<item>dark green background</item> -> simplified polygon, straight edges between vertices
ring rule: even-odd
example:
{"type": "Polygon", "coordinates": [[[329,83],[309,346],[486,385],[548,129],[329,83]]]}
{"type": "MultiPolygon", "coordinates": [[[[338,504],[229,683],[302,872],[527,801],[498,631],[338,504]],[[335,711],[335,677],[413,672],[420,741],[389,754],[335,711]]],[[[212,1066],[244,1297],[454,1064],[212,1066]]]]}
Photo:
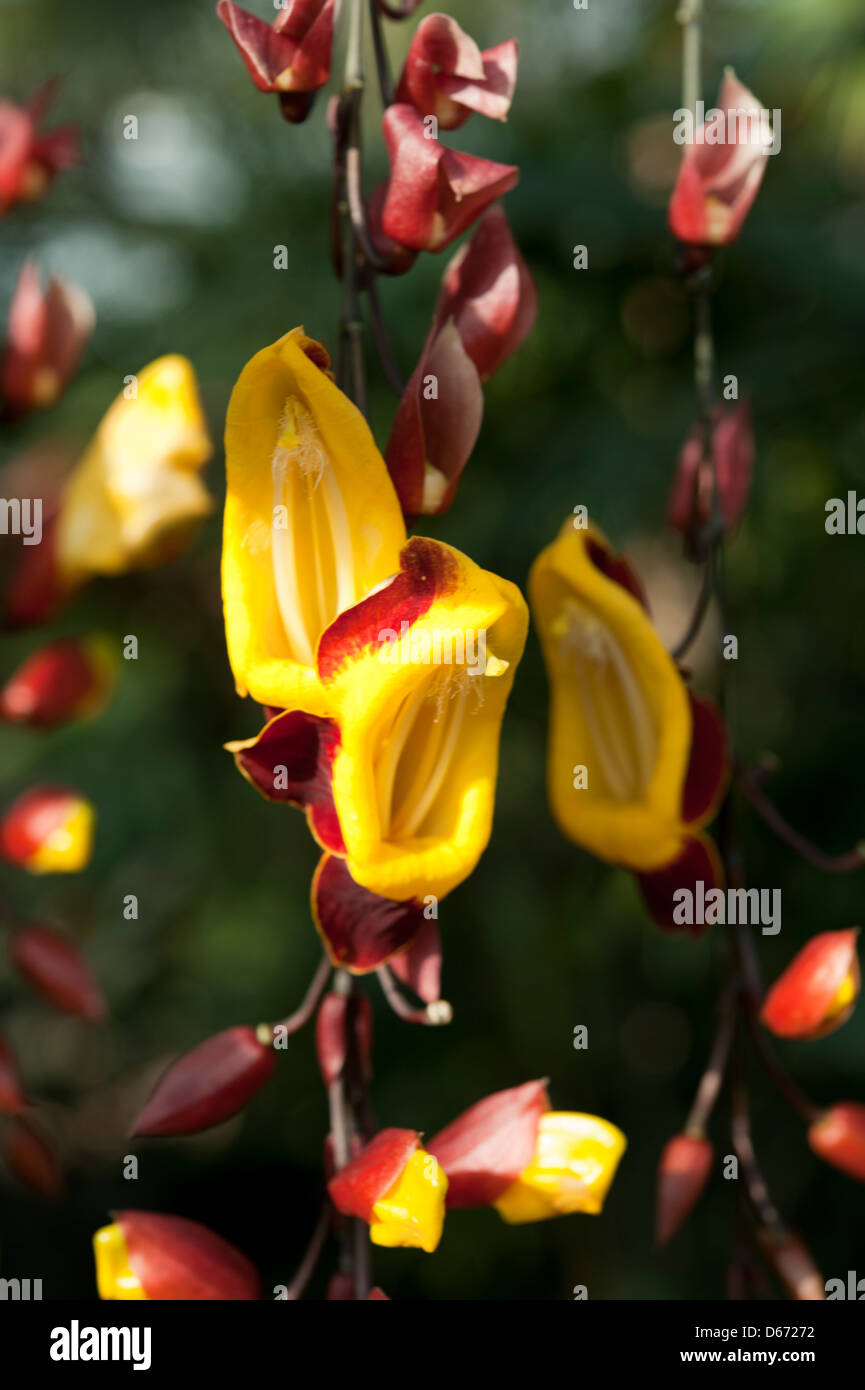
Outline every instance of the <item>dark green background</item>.
{"type": "MultiPolygon", "coordinates": [[[[259,1263],[267,1289],[289,1278],[315,1219],[325,1108],[307,1033],[295,1039],[274,1081],[238,1123],[194,1141],[138,1144],[139,1181],[122,1180],[125,1127],[166,1059],[226,1025],[281,1016],[296,1004],[319,956],[306,896],[317,853],[298,814],[266,806],[237,775],[221,744],[257,728],[258,709],[235,698],[225,654],[218,595],[219,510],[183,561],[151,575],[93,585],[51,631],[137,633],[141,648],[102,719],[45,737],[7,730],[0,737],[4,801],[38,777],[78,783],[100,808],[93,866],[75,880],[26,880],[7,870],[3,886],[22,913],[71,927],[108,989],[113,1021],[96,1030],[50,1014],[5,972],[3,1024],[69,1160],[69,1201],[49,1207],[4,1178],[0,1199],[3,1274],[42,1277],[50,1299],[94,1294],[89,1238],[112,1206],[137,1206],[197,1217],[235,1241],[259,1263]],[[140,921],[122,919],[124,894],[140,895],[140,921]]],[[[452,1215],[437,1254],[377,1252],[375,1275],[393,1298],[567,1299],[578,1282],[595,1298],[720,1297],[735,1224],[732,1185],[718,1178],[690,1224],[665,1254],[652,1251],[653,1173],[661,1143],[682,1124],[710,1039],[722,939],[667,939],[644,920],[630,877],[593,861],[559,837],[544,795],[545,680],[533,634],[507,712],[494,840],[475,874],[443,904],[444,992],[455,1008],[450,1029],[421,1031],[397,1023],[378,1000],[375,1105],[381,1122],[433,1131],[480,1095],[547,1074],[556,1106],[595,1111],[623,1126],[630,1144],[604,1213],[511,1230],[490,1211],[452,1215]],[[589,1051],[573,1051],[575,1025],[589,1025],[589,1051]]],[[[671,468],[693,414],[688,305],[674,275],[663,209],[676,162],[670,115],[680,101],[680,38],[672,0],[594,0],[578,14],[568,0],[450,5],[483,46],[516,35],[523,49],[517,99],[506,127],[474,118],[453,142],[523,170],[506,209],[541,292],[537,330],[487,388],[484,429],[452,512],[428,529],[523,585],[531,560],[578,501],[615,541],[639,555],[665,636],[673,640],[685,621],[694,579],[663,522],[671,468]],[[588,246],[589,270],[572,269],[574,245],[588,246]]],[[[705,65],[708,103],[727,62],[783,120],[782,144],[738,245],[722,257],[717,305],[719,363],[753,399],[759,455],[751,510],[729,550],[729,578],[740,657],[733,674],[736,742],[746,756],[771,747],[783,761],[772,791],[788,815],[828,848],[843,849],[863,835],[863,538],[825,535],[824,501],[865,485],[862,342],[865,307],[865,17],[857,0],[709,1],[705,65]]],[[[248,357],[297,323],[332,346],[339,299],[326,256],[328,153],[322,99],[305,127],[286,126],[273,99],[255,92],[209,0],[79,0],[76,4],[4,2],[0,7],[0,86],[19,101],[51,73],[65,77],[56,117],[80,123],[86,154],[39,205],[0,222],[2,303],[25,253],[80,280],[95,297],[99,321],[81,373],[59,408],[29,423],[20,444],[83,445],[127,374],[168,350],[192,357],[217,439],[231,385],[248,357]],[[139,115],[139,142],[121,140],[125,114],[139,115]],[[289,270],[271,268],[277,243],[288,245],[289,270]]],[[[826,1278],[865,1269],[863,1189],[810,1157],[799,1125],[755,1076],[755,1139],[779,1205],[810,1241],[826,1278]]],[[[859,921],[862,880],[821,877],[746,814],[744,829],[751,883],[783,889],[784,931],[758,944],[770,977],[811,933],[859,921]]],[[[863,1098],[863,1011],[834,1037],[778,1048],[817,1099],[863,1098]]],[[[423,257],[409,277],[382,286],[399,358],[407,374],[425,333],[445,258],[423,257]]],[[[395,404],[369,354],[374,427],[383,446],[395,404]]],[[[383,172],[376,96],[369,97],[369,182],[383,172]]],[[[33,634],[4,640],[3,673],[33,645],[33,634]]],[[[704,654],[696,668],[703,689],[714,688],[712,659],[704,654]]],[[[390,29],[397,63],[414,26],[390,29]]],[[[220,495],[223,465],[217,455],[207,478],[220,495]]],[[[717,1152],[730,1151],[720,1111],[717,1152]]]]}

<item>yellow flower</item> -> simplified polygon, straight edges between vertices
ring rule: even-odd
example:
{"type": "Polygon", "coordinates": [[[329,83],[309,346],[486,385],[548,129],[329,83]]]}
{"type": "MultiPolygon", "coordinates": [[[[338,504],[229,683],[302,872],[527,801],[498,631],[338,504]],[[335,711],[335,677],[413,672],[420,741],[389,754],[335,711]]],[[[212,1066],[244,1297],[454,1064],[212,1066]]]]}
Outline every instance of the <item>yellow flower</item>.
{"type": "Polygon", "coordinates": [[[709,819],[715,806],[701,806],[699,817],[690,820],[683,810],[683,795],[692,747],[692,712],[688,691],[673,661],[665,649],[638,594],[639,586],[627,564],[613,555],[604,537],[594,528],[579,530],[568,520],[556,540],[537,556],[528,585],[551,688],[548,787],[552,811],[564,834],[600,858],[646,873],[675,861],[686,838],[709,819]]]}
{"type": "Polygon", "coordinates": [[[191,363],[181,356],[165,356],[138,372],[134,397],[121,393],[106,413],[93,440],[67,482],[61,497],[56,536],[56,562],[60,586],[68,591],[94,575],[111,575],[152,566],[172,557],[186,539],[194,523],[211,511],[212,502],[198,474],[212,452],[191,363]]]}
{"type": "Polygon", "coordinates": [[[130,1267],[127,1246],[120,1226],[115,1223],[106,1226],[97,1231],[93,1239],[98,1293],[101,1300],[147,1300],[148,1296],[130,1267]]]}
{"type": "Polygon", "coordinates": [[[505,1221],[511,1224],[519,1224],[577,1212],[599,1214],[628,1141],[617,1127],[596,1116],[569,1112],[546,1112],[540,1119],[534,1155],[520,1177],[493,1203],[505,1221]]]}
{"type": "Polygon", "coordinates": [[[227,644],[238,693],[248,694],[265,705],[317,714],[327,712],[315,669],[316,649],[323,630],[336,618],[396,571],[405,533],[402,514],[385,465],[362,414],[333,382],[326,351],[297,328],[254,356],[240,375],[228,408],[225,437],[227,476],[222,575],[227,644]]]}
{"type": "Polygon", "coordinates": [[[411,1156],[397,1179],[382,1197],[373,1204],[370,1216],[370,1240],[378,1246],[419,1248],[430,1253],[437,1248],[442,1234],[448,1180],[436,1159],[422,1149],[417,1149],[411,1156]]]}

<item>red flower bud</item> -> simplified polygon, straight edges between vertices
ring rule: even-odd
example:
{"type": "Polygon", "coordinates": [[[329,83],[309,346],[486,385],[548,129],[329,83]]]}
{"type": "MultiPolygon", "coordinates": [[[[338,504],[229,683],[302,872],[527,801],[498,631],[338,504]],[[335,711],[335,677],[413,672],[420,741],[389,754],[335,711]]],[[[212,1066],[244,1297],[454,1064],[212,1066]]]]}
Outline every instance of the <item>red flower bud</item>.
{"type": "Polygon", "coordinates": [[[103,1020],[107,1013],[107,1006],[99,984],[75,946],[58,932],[47,926],[29,925],[14,931],[9,940],[9,955],[14,964],[40,994],[58,1009],[84,1019],[95,1022],[103,1020]]]}
{"type": "Polygon", "coordinates": [[[172,1064],[160,1079],[136,1121],[132,1132],[137,1137],[194,1134],[221,1123],[237,1113],[250,1101],[273,1075],[277,1062],[272,1043],[262,1043],[253,1027],[237,1026],[214,1035],[172,1064]]]}
{"type": "Polygon", "coordinates": [[[452,318],[465,350],[476,367],[483,382],[492,376],[516,350],[532,328],[537,314],[537,292],[529,271],[511,234],[505,213],[500,204],[494,204],[481,218],[468,243],[457,251],[445,270],[435,316],[434,329],[439,330],[452,318]]]}
{"type": "Polygon", "coordinates": [[[26,1101],[15,1057],[8,1043],[0,1036],[0,1114],[16,1116],[25,1108],[26,1101]]]}
{"type": "Polygon", "coordinates": [[[735,241],[756,196],[766,168],[766,152],[772,143],[772,135],[763,123],[760,104],[729,68],[724,77],[718,99],[724,122],[713,119],[695,131],[693,141],[687,144],[669,206],[668,221],[673,234],[682,242],[700,246],[727,245],[735,241]]]}
{"type": "Polygon", "coordinates": [[[798,1301],[822,1301],[826,1299],[825,1282],[809,1250],[799,1238],[790,1233],[780,1235],[762,1229],[758,1234],[759,1243],[768,1262],[780,1279],[791,1299],[798,1301]]]}
{"type": "Polygon", "coordinates": [[[425,124],[414,108],[402,102],[387,108],[382,119],[391,169],[381,220],[382,231],[394,241],[417,250],[440,251],[464,231],[497,198],[514,187],[519,177],[518,169],[443,147],[435,138],[427,136],[425,124]]]}
{"type": "Polygon", "coordinates": [[[394,974],[426,1003],[433,1003],[441,999],[441,980],[442,950],[440,934],[435,920],[427,920],[406,950],[392,957],[389,964],[394,974]]]}
{"type": "Polygon", "coordinates": [[[368,1221],[374,1205],[393,1185],[399,1177],[410,1157],[420,1147],[420,1135],[413,1130],[390,1128],[381,1131],[353,1158],[338,1171],[327,1186],[333,1205],[343,1214],[368,1221]]]}
{"type": "Polygon", "coordinates": [[[96,641],[63,639],[36,650],[22,663],[0,691],[0,718],[10,723],[21,723],[47,728],[87,716],[103,706],[108,695],[113,675],[107,651],[96,641]]]}
{"type": "Polygon", "coordinates": [[[44,623],[56,613],[68,593],[68,588],[62,580],[57,562],[58,515],[56,499],[45,499],[43,510],[42,541],[39,545],[21,545],[16,562],[11,572],[3,599],[5,625],[10,628],[23,628],[44,623]]]}
{"type": "Polygon", "coordinates": [[[324,998],[317,1014],[315,1030],[316,1051],[324,1084],[327,1088],[339,1077],[345,1064],[347,1049],[347,1029],[353,1016],[356,1038],[365,1077],[371,1076],[371,1060],[373,1025],[373,1011],[369,998],[364,994],[356,994],[352,1002],[347,996],[331,991],[324,998]]]}
{"type": "Polygon", "coordinates": [[[801,949],[767,993],[760,1015],[764,1025],[779,1037],[814,1039],[835,1030],[847,1020],[854,1009],[861,981],[856,951],[857,927],[847,930],[817,934],[801,949]]]}
{"type": "Polygon", "coordinates": [[[438,514],[447,510],[453,500],[460,477],[478,438],[483,412],[483,394],[477,369],[467,354],[454,323],[450,323],[429,338],[400,402],[386,451],[386,461],[405,515],[409,518],[422,514],[438,514]]]}
{"type": "Polygon", "coordinates": [[[368,1295],[366,1301],[391,1301],[388,1295],[387,1296],[380,1287],[374,1286],[368,1295]]]}
{"type": "Polygon", "coordinates": [[[78,158],[77,134],[71,126],[59,127],[46,134],[40,134],[39,127],[56,92],[57,82],[50,82],[38,91],[23,109],[7,101],[0,101],[0,216],[16,203],[33,201],[43,193],[58,171],[76,163],[78,158]]]}
{"type": "Polygon", "coordinates": [[[257,1300],[262,1296],[260,1276],[251,1262],[231,1244],[199,1223],[178,1217],[148,1212],[127,1210],[114,1213],[114,1219],[121,1229],[128,1253],[130,1267],[150,1300],[217,1301],[242,1301],[257,1300]]]}
{"type": "Polygon", "coordinates": [[[447,1204],[449,1208],[484,1206],[495,1202],[527,1167],[533,1157],[541,1115],[550,1109],[545,1082],[534,1081],[489,1096],[472,1106],[425,1144],[426,1150],[437,1158],[448,1179],[447,1204]]]}
{"type": "Polygon", "coordinates": [[[421,116],[435,115],[441,129],[454,129],[462,125],[474,111],[501,121],[506,119],[516,85],[518,46],[514,39],[482,52],[451,16],[433,13],[422,20],[411,43],[397,91],[397,101],[412,104],[421,116]]]}
{"type": "Polygon", "coordinates": [[[25,262],[21,269],[9,312],[5,345],[0,363],[0,396],[9,412],[15,414],[52,405],[63,392],[74,374],[84,347],[92,331],[94,320],[93,306],[87,294],[76,285],[51,277],[44,291],[38,267],[34,262],[25,262]]]}
{"type": "Polygon", "coordinates": [[[827,1109],[809,1128],[808,1139],[811,1148],[818,1156],[855,1179],[865,1182],[865,1104],[850,1102],[840,1102],[827,1109]]]}
{"type": "Polygon", "coordinates": [[[65,1187],[63,1173],[58,1159],[52,1147],[42,1134],[21,1120],[16,1120],[4,1137],[3,1152],[6,1163],[21,1183],[40,1195],[50,1199],[56,1199],[62,1195],[65,1187]]]}
{"type": "Polygon", "coordinates": [[[7,861],[33,873],[76,872],[84,868],[89,861],[92,845],[93,808],[76,791],[62,787],[44,785],[32,788],[20,796],[7,811],[0,822],[0,854],[7,861]]]}
{"type": "MultiPolygon", "coordinates": [[[[732,530],[744,511],[750,493],[755,451],[750,405],[745,399],[734,404],[717,406],[712,434],[712,447],[720,508],[725,530],[732,530]]],[[[696,424],[680,453],[668,507],[669,524],[684,534],[706,525],[712,514],[714,489],[712,463],[705,455],[702,427],[696,424]]]]}
{"type": "MultiPolygon", "coordinates": [[[[228,0],[218,0],[217,13],[231,35],[257,88],[263,92],[310,93],[323,86],[329,78],[333,32],[335,0],[290,0],[280,10],[272,26],[228,0]]],[[[312,105],[291,103],[289,119],[302,120],[312,105]]]]}
{"type": "Polygon", "coordinates": [[[657,1172],[655,1241],[658,1246],[666,1245],[690,1214],[702,1194],[709,1176],[713,1159],[713,1147],[706,1138],[680,1134],[669,1140],[662,1151],[657,1172]]]}

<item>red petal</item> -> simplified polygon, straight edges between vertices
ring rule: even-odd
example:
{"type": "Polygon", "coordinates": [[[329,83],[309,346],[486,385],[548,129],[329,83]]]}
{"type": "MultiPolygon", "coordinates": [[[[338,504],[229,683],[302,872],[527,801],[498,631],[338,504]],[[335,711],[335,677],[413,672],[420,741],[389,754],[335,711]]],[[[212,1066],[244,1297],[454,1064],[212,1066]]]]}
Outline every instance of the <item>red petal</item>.
{"type": "Polygon", "coordinates": [[[43,503],[42,541],[39,545],[21,545],[4,596],[4,616],[6,625],[11,628],[21,628],[41,624],[55,615],[66,595],[59,574],[56,561],[57,529],[57,513],[49,514],[49,503],[43,503]]]}
{"type": "Polygon", "coordinates": [[[398,1179],[410,1157],[420,1145],[420,1135],[412,1130],[391,1128],[383,1130],[361,1150],[359,1154],[340,1169],[328,1185],[328,1191],[335,1206],[342,1214],[368,1221],[374,1205],[398,1179]]]}
{"type": "MultiPolygon", "coordinates": [[[[808,1037],[819,1036],[828,1008],[852,968],[858,969],[856,954],[858,928],[822,933],[815,936],[801,949],[767,993],[760,1016],[767,1028],[780,1037],[808,1037]]],[[[834,1021],[833,1027],[839,1026],[849,1014],[849,1010],[834,1021]]]]}
{"type": "Polygon", "coordinates": [[[350,998],[332,991],[323,1000],[316,1019],[315,1036],[317,1057],[325,1086],[329,1087],[342,1073],[347,1054],[347,1027],[354,1026],[361,1064],[365,1076],[370,1076],[373,1027],[373,1011],[368,996],[358,993],[350,998]]]}
{"type": "Polygon", "coordinates": [[[501,164],[445,147],[439,168],[439,197],[437,209],[440,215],[440,224],[434,227],[432,240],[425,249],[436,251],[442,250],[471,225],[490,204],[514,187],[519,179],[518,167],[501,164]]]}
{"type": "Polygon", "coordinates": [[[262,1297],[260,1277],[251,1262],[233,1246],[204,1226],[186,1219],[149,1212],[124,1210],[113,1214],[120,1227],[128,1250],[130,1267],[151,1300],[216,1301],[246,1301],[262,1297]]]}
{"type": "Polygon", "coordinates": [[[726,730],[719,711],[711,700],[696,696],[689,690],[692,719],[692,737],[689,763],[682,793],[682,817],[686,824],[703,823],[712,817],[726,788],[730,770],[726,730]]]}
{"type": "Polygon", "coordinates": [[[466,352],[474,363],[482,380],[486,380],[515,352],[534,324],[537,312],[537,293],[532,278],[512,236],[502,207],[496,203],[482,217],[467,244],[459,249],[446,268],[436,310],[434,327],[439,328],[452,317],[466,352]]]}
{"type": "Polygon", "coordinates": [[[410,102],[421,116],[435,114],[442,129],[452,129],[461,122],[460,117],[451,112],[447,103],[440,103],[437,98],[447,77],[456,77],[458,88],[471,81],[483,83],[485,74],[482,55],[475,41],[447,14],[433,14],[424,18],[418,26],[408,52],[397,92],[398,102],[410,102]]]}
{"type": "Polygon", "coordinates": [[[684,155],[669,204],[668,220],[671,231],[680,241],[697,245],[705,244],[708,238],[707,232],[703,186],[695,161],[696,146],[689,146],[684,155]]]}
{"type": "Polygon", "coordinates": [[[457,581],[457,566],[450,552],[437,542],[426,538],[413,537],[400,552],[400,572],[392,581],[337,617],[320,638],[317,654],[318,676],[325,682],[334,678],[345,665],[365,654],[385,646],[388,640],[384,633],[395,632],[400,635],[402,622],[412,624],[425,614],[436,599],[452,591],[457,581]]]}
{"type": "Polygon", "coordinates": [[[107,1013],[107,1006],[99,984],[89,967],[74,945],[58,932],[48,926],[26,926],[15,931],[9,939],[9,955],[15,965],[41,995],[60,1010],[91,1021],[102,1021],[107,1013]]]}
{"type": "Polygon", "coordinates": [[[465,80],[458,76],[442,75],[439,79],[439,90],[451,100],[491,119],[506,120],[516,87],[518,56],[518,43],[514,40],[509,40],[482,52],[483,79],[479,81],[465,80]]]}
{"type": "Polygon", "coordinates": [[[218,0],[217,13],[230,34],[257,88],[262,91],[271,92],[277,90],[276,83],[281,74],[290,71],[297,49],[297,44],[292,38],[279,35],[271,25],[228,0],[218,0]]]}
{"type": "Polygon", "coordinates": [[[340,743],[339,727],[330,720],[298,711],[279,712],[254,739],[228,745],[241,772],[268,800],[288,803],[306,810],[311,829],[321,848],[344,854],[345,847],[333,797],[331,774],[332,764],[340,743]],[[277,769],[284,769],[279,775],[280,786],[276,786],[277,769]]]}
{"type": "Polygon", "coordinates": [[[439,930],[434,920],[426,920],[406,950],[392,957],[389,963],[391,969],[403,983],[413,990],[416,995],[426,1003],[436,1002],[441,996],[441,978],[442,950],[439,930]]]}
{"type": "Polygon", "coordinates": [[[707,836],[694,836],[687,839],[678,858],[662,869],[649,874],[637,874],[636,878],[648,912],[655,922],[663,928],[678,931],[686,930],[697,936],[706,929],[703,923],[683,928],[673,920],[674,903],[673,895],[677,890],[688,889],[694,892],[697,881],[703,881],[706,894],[713,888],[723,886],[723,870],[713,842],[707,836]]]}
{"type": "Polygon", "coordinates": [[[648,603],[644,587],[638,573],[625,556],[615,554],[593,538],[586,540],[586,550],[589,558],[593,565],[610,580],[626,590],[648,613],[648,603]]]}
{"type": "MultiPolygon", "coordinates": [[[[726,530],[731,530],[737,523],[747,503],[752,481],[755,446],[749,401],[744,399],[732,405],[726,404],[717,407],[713,432],[712,447],[721,509],[726,530]]],[[[713,486],[711,463],[704,458],[703,428],[696,424],[680,452],[668,509],[670,525],[687,535],[697,526],[705,526],[712,514],[713,486]]]]}
{"type": "Polygon", "coordinates": [[[468,355],[455,325],[449,321],[427,344],[400,403],[386,451],[386,461],[405,515],[411,519],[420,514],[439,514],[446,511],[453,499],[462,471],[469,459],[479,434],[483,412],[483,394],[477,369],[468,355]],[[424,491],[427,464],[436,469],[448,484],[439,496],[425,500],[424,491]],[[437,393],[435,399],[427,399],[427,392],[434,389],[437,393]]]}
{"type": "Polygon", "coordinates": [[[423,121],[410,105],[398,102],[384,110],[383,127],[390,163],[390,174],[381,215],[381,224],[384,234],[402,245],[417,250],[425,249],[433,235],[433,225],[439,198],[438,168],[443,154],[443,147],[434,139],[426,139],[423,121]]]}
{"type": "Polygon", "coordinates": [[[15,1116],[25,1108],[26,1101],[17,1064],[10,1046],[4,1039],[0,1037],[0,1114],[15,1116]]]}
{"type": "Polygon", "coordinates": [[[662,1152],[658,1167],[656,1206],[656,1245],[665,1245],[685,1221],[701,1196],[709,1176],[713,1159],[713,1148],[707,1139],[680,1134],[668,1141],[662,1152]]]}
{"type": "Polygon", "coordinates": [[[820,1157],[857,1180],[865,1182],[865,1104],[850,1102],[842,1102],[834,1105],[823,1113],[811,1126],[808,1132],[808,1141],[813,1151],[820,1157]]]}
{"type": "Polygon", "coordinates": [[[544,1081],[535,1081],[492,1095],[473,1105],[424,1146],[437,1158],[448,1179],[447,1206],[455,1208],[487,1205],[497,1200],[528,1165],[534,1152],[540,1118],[550,1107],[544,1081]]]}
{"type": "Polygon", "coordinates": [[[379,896],[360,886],[352,879],[344,860],[325,854],[320,861],[312,883],[312,909],[315,922],[333,963],[361,974],[377,969],[416,935],[423,923],[423,904],[412,901],[399,902],[379,896]]]}
{"type": "Polygon", "coordinates": [[[135,1138],[197,1133],[221,1123],[241,1110],[273,1075],[277,1064],[273,1046],[259,1041],[253,1028],[238,1026],[223,1031],[207,1040],[179,1059],[162,1076],[136,1121],[132,1132],[135,1138]]]}
{"type": "Polygon", "coordinates": [[[23,1184],[44,1197],[55,1199],[63,1195],[65,1184],[62,1170],[52,1147],[42,1135],[22,1121],[16,1120],[7,1131],[3,1145],[4,1157],[10,1169],[23,1184]]]}

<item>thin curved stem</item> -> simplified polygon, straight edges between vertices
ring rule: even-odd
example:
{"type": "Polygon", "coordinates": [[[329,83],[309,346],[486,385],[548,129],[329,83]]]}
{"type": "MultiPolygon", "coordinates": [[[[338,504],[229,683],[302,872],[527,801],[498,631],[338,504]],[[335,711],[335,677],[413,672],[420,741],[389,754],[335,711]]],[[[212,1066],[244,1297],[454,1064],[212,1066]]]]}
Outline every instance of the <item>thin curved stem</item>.
{"type": "Polygon", "coordinates": [[[323,1251],[331,1225],[333,1208],[326,1197],[322,1203],[319,1215],[306,1251],[291,1282],[287,1287],[284,1301],[295,1301],[301,1298],[306,1289],[323,1251]]]}
{"type": "Polygon", "coordinates": [[[424,1026],[440,1026],[451,1021],[452,1009],[446,1000],[437,1000],[422,1009],[415,1008],[404,998],[389,966],[385,965],[376,970],[376,974],[387,1002],[395,1014],[404,1021],[412,1024],[424,1026]]]}
{"type": "Polygon", "coordinates": [[[854,871],[865,865],[865,845],[859,845],[848,851],[838,855],[830,855],[825,853],[789,824],[766,795],[754,775],[741,764],[736,764],[736,783],[750,805],[779,838],[787,844],[807,862],[827,873],[845,873],[854,871]]]}
{"type": "Polygon", "coordinates": [[[377,74],[383,106],[387,107],[393,104],[395,100],[395,95],[381,19],[381,12],[375,0],[370,0],[370,15],[377,74]]]}
{"type": "Polygon", "coordinates": [[[333,965],[325,952],[304,997],[298,1008],[274,1027],[281,1027],[290,1035],[300,1030],[311,1018],[322,996],[333,971],[333,965]]]}
{"type": "Polygon", "coordinates": [[[696,1137],[703,1137],[710,1116],[722,1088],[728,1064],[736,1023],[736,990],[728,987],[721,999],[719,1018],[715,1036],[706,1067],[698,1087],[693,1104],[685,1125],[685,1132],[696,1137]]]}

